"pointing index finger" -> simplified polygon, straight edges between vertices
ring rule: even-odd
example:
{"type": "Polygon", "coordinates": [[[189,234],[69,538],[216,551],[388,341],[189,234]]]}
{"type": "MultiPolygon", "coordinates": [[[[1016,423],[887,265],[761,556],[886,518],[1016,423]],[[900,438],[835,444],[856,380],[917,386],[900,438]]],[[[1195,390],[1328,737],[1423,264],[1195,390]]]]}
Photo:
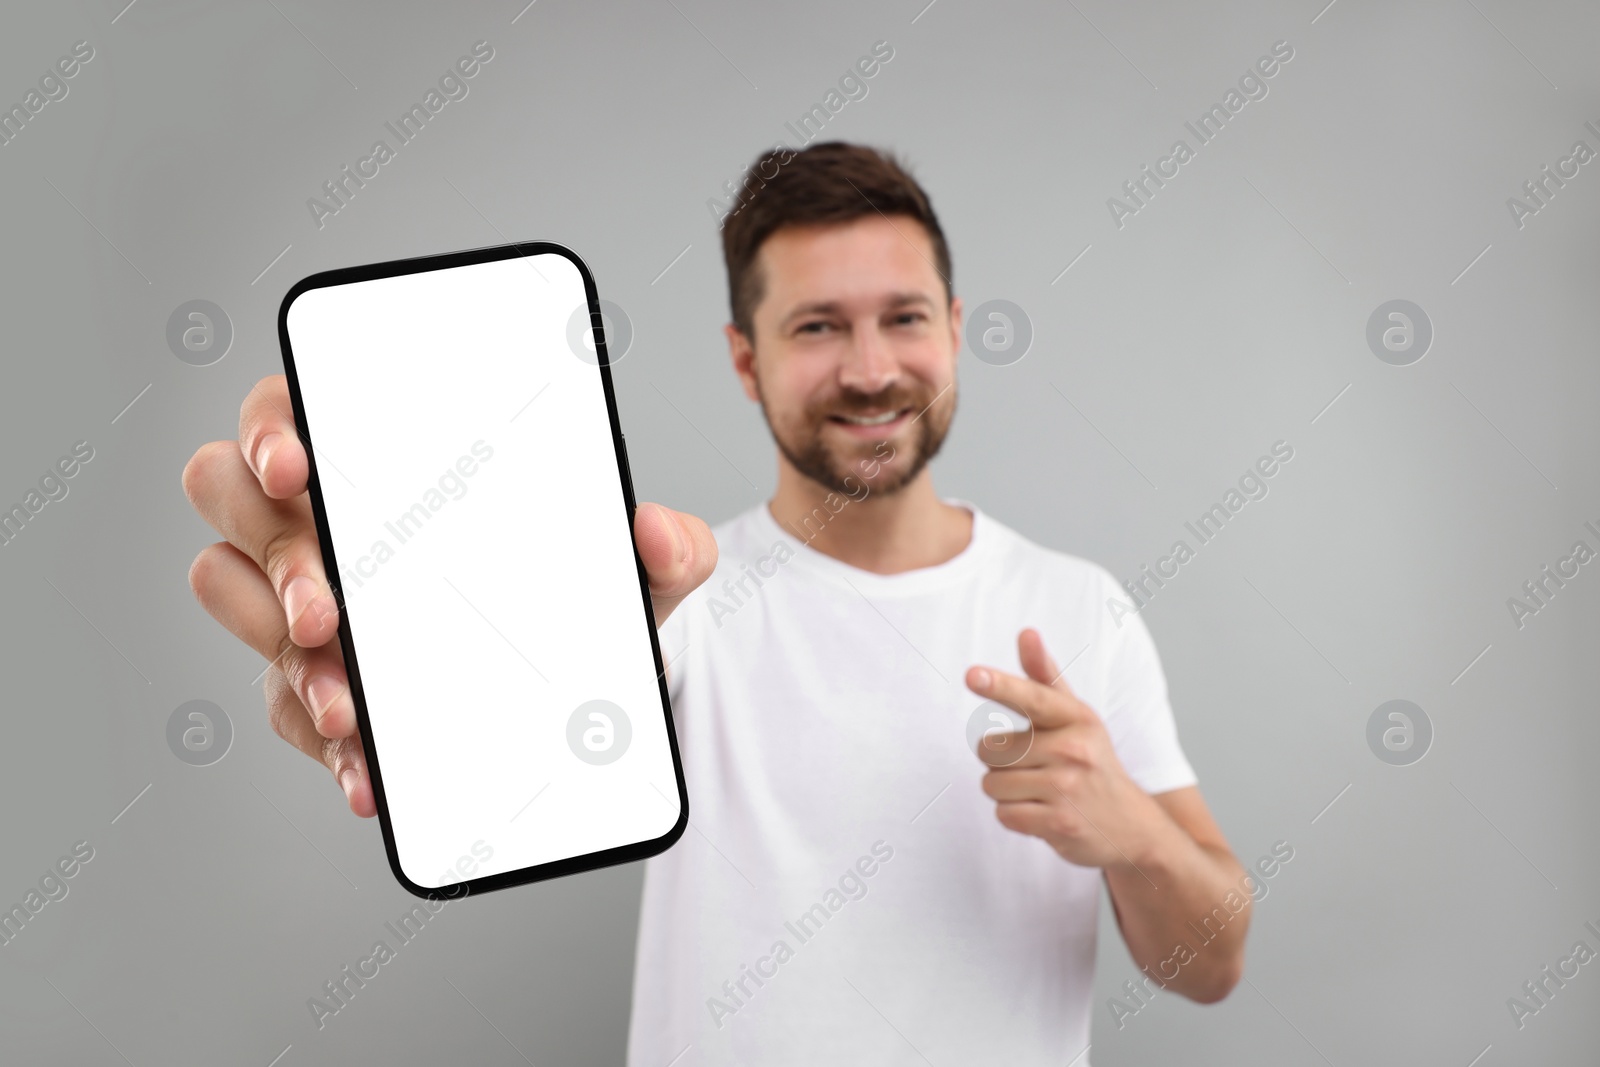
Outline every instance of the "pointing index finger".
{"type": "Polygon", "coordinates": [[[1055,729],[1083,719],[1083,706],[1066,690],[1049,686],[1033,679],[1015,675],[990,667],[974,666],[967,672],[966,683],[973,692],[1004,705],[1028,718],[1035,730],[1055,729]]]}
{"type": "Polygon", "coordinates": [[[966,679],[969,688],[1028,717],[1035,729],[1052,729],[1091,719],[1094,713],[1076,697],[1062,677],[1064,673],[1045,649],[1039,633],[1031,628],[1022,631],[1018,639],[1019,656],[1027,676],[1019,676],[988,667],[978,666],[969,669],[966,679]]]}

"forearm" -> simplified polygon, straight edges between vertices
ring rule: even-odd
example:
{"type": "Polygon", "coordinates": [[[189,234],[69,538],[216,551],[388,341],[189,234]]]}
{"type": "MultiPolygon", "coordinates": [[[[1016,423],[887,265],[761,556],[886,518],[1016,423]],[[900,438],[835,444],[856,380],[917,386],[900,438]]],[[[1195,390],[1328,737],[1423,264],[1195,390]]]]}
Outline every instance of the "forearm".
{"type": "Polygon", "coordinates": [[[1120,928],[1131,955],[1156,984],[1203,1003],[1220,1000],[1237,984],[1243,968],[1243,949],[1251,911],[1251,894],[1240,888],[1245,872],[1226,847],[1202,846],[1155,805],[1159,819],[1153,819],[1150,843],[1125,861],[1103,869],[1120,928]]]}

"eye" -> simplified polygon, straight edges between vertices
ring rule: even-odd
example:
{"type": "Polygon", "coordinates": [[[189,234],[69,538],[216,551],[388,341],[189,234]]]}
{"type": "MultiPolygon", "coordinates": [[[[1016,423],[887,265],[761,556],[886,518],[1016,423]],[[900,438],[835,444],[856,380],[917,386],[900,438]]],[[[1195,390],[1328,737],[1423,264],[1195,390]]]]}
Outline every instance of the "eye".
{"type": "Polygon", "coordinates": [[[917,322],[926,321],[927,317],[925,313],[918,311],[906,311],[898,313],[894,317],[894,322],[898,325],[903,325],[917,322]]]}
{"type": "Polygon", "coordinates": [[[801,324],[796,330],[796,334],[809,334],[816,335],[832,328],[832,324],[823,320],[815,320],[801,324]]]}

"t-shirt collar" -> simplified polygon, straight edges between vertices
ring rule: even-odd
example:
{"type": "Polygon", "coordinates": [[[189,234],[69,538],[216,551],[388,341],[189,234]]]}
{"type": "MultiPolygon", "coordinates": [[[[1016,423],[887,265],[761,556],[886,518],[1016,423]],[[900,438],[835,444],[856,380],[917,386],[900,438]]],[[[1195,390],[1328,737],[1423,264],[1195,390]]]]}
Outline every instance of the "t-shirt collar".
{"type": "Polygon", "coordinates": [[[947,586],[963,580],[973,573],[993,538],[989,520],[975,504],[960,498],[941,498],[943,503],[963,508],[972,515],[972,532],[968,544],[957,554],[943,563],[894,574],[879,574],[850,565],[812,547],[804,536],[780,525],[773,516],[766,501],[752,509],[758,543],[764,551],[777,540],[787,544],[794,555],[784,566],[797,566],[810,573],[854,587],[859,592],[870,595],[902,595],[918,593],[947,586]]]}

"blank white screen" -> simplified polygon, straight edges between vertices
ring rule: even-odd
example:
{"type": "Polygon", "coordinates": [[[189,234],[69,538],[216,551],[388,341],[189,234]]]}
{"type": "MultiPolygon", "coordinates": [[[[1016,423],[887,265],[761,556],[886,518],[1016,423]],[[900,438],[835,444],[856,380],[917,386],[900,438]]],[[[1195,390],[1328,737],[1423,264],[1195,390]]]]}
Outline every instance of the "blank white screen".
{"type": "MultiPolygon", "coordinates": [[[[579,269],[562,255],[547,253],[307,290],[295,299],[286,318],[401,871],[421,887],[432,888],[661,837],[679,821],[679,796],[600,373],[568,347],[568,321],[588,303],[579,269]],[[623,754],[610,763],[589,763],[568,746],[569,718],[591,699],[623,708],[632,735],[623,754]]],[[[623,731],[613,722],[608,751],[604,720],[587,719],[587,751],[612,755],[623,731]]]]}

